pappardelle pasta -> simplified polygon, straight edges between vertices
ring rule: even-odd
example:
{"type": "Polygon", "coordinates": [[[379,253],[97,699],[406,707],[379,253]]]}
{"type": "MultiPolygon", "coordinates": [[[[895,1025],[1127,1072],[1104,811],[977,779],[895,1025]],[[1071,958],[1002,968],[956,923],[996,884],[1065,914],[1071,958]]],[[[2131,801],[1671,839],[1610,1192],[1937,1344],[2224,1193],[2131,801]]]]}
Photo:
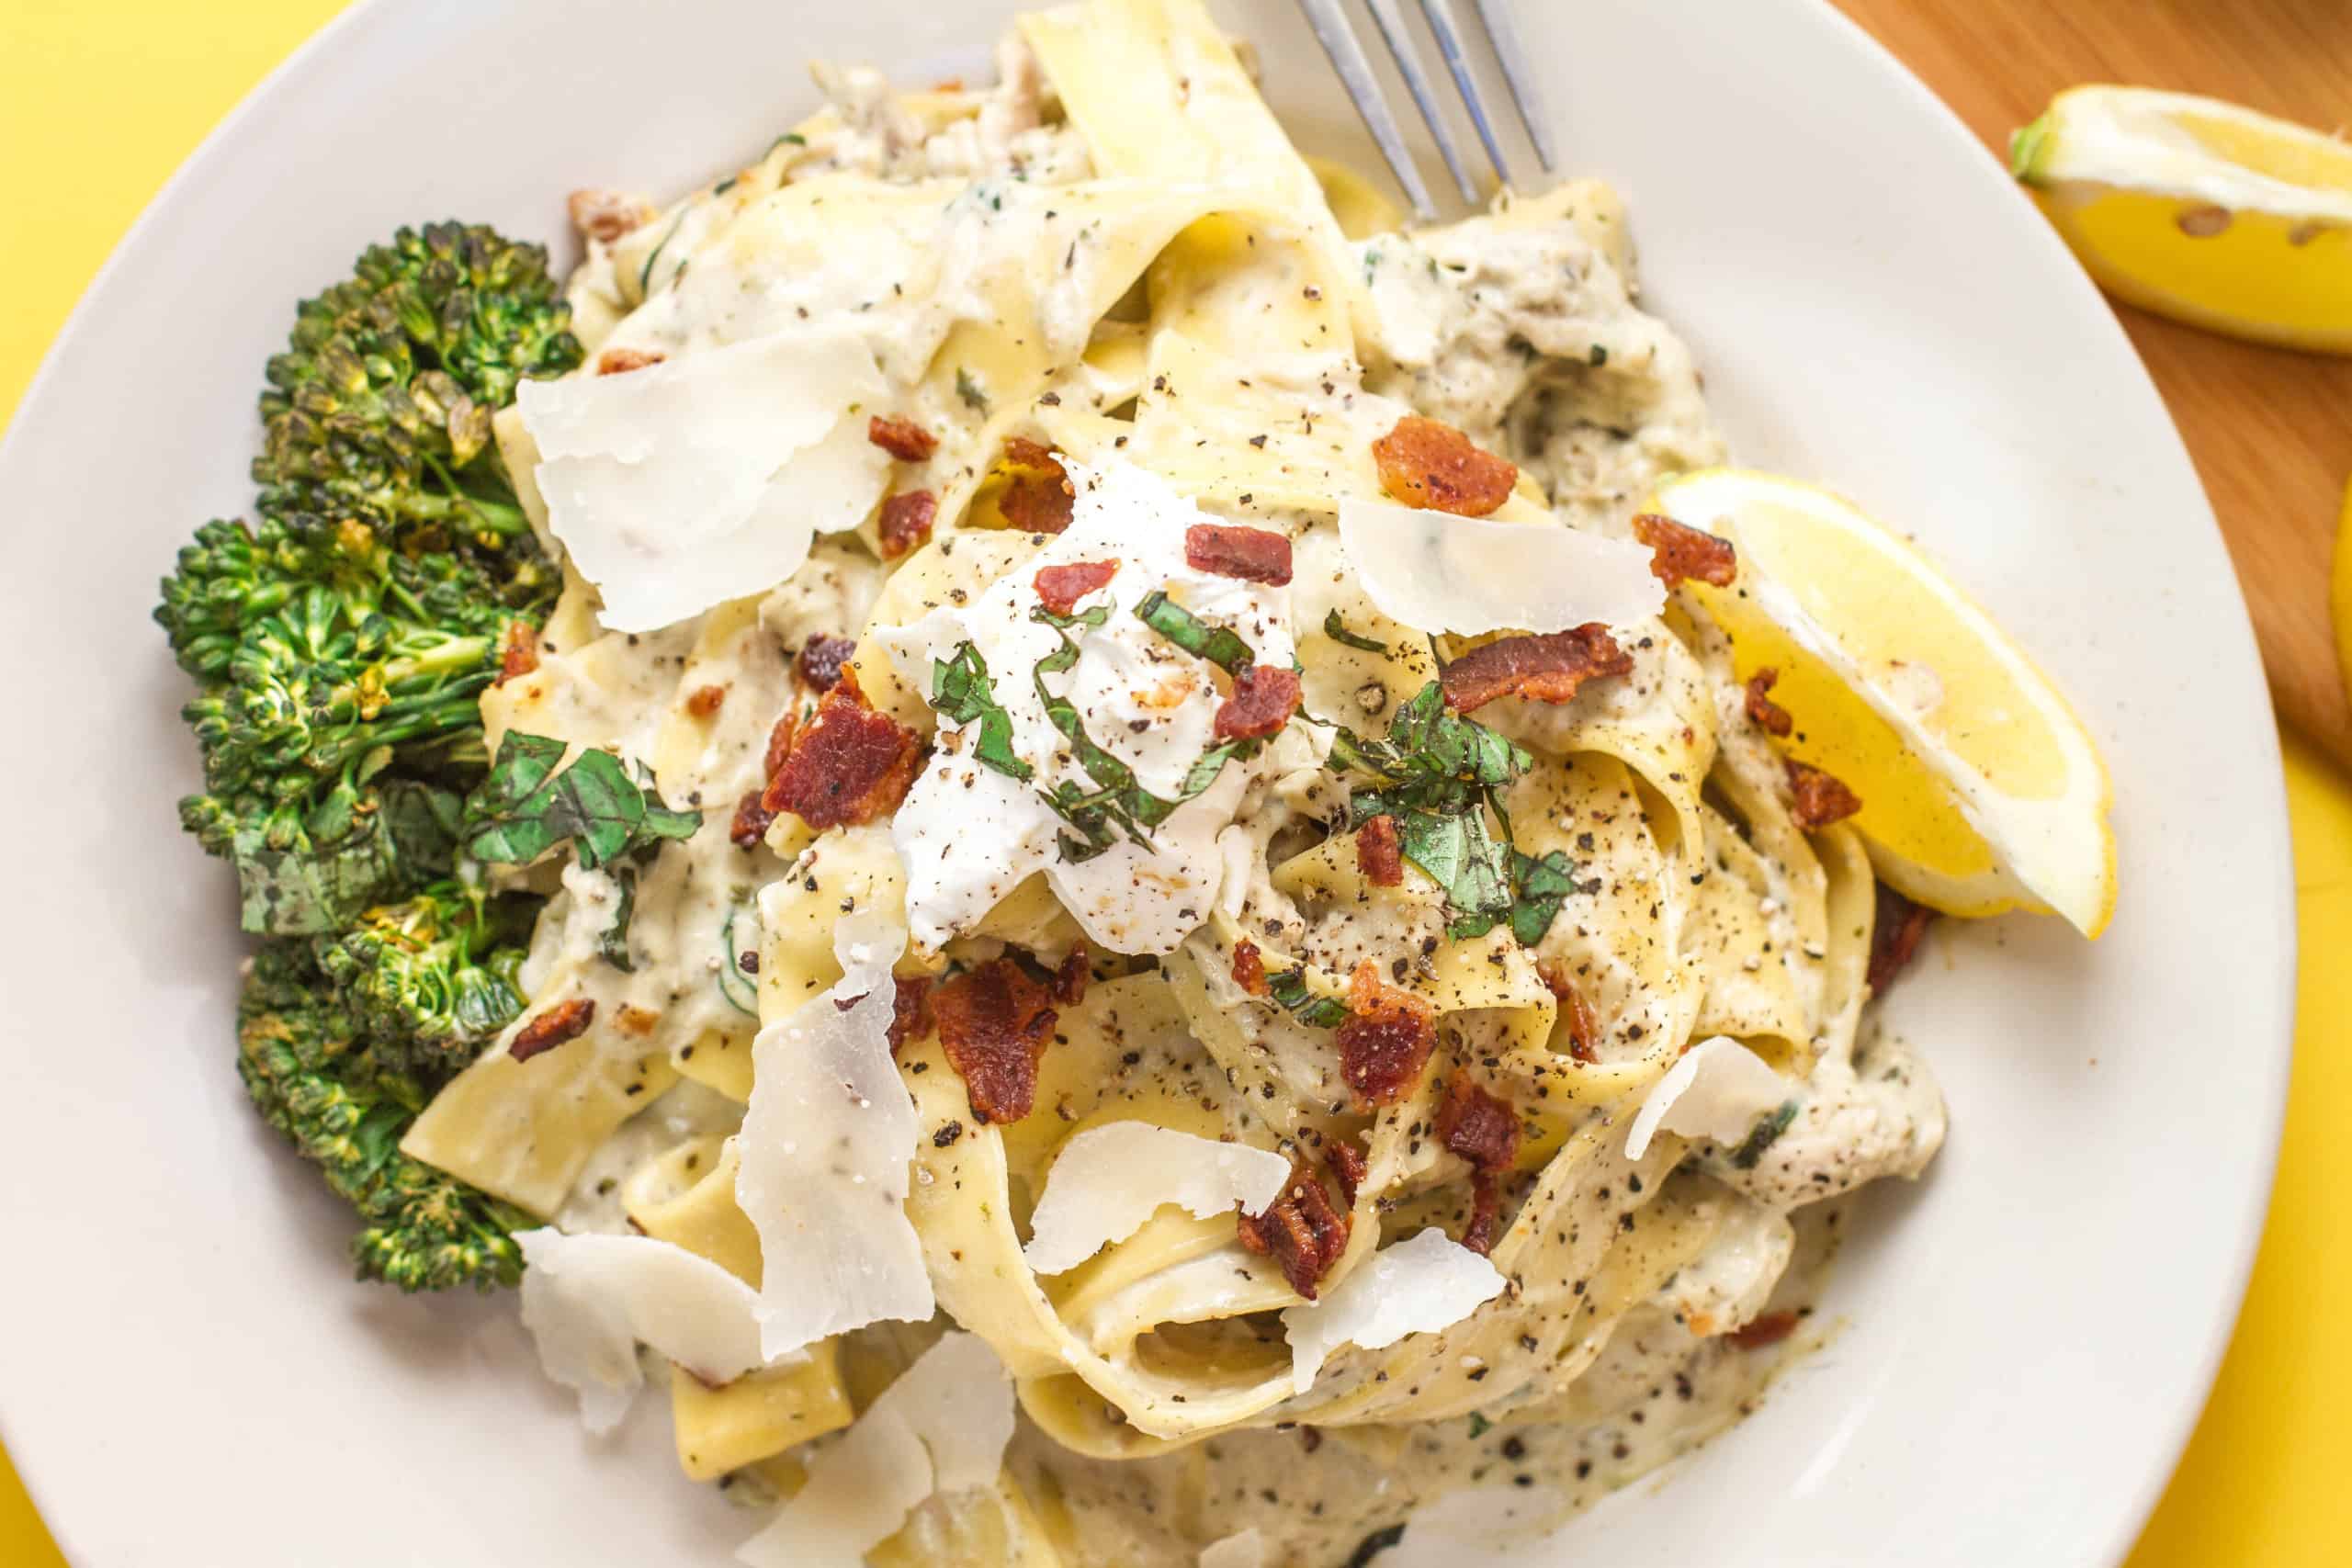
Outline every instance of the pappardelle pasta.
{"type": "MultiPolygon", "coordinates": [[[[469,886],[542,897],[485,1049],[413,1105],[397,1152],[480,1203],[518,1251],[523,1321],[599,1430],[662,1384],[684,1474],[755,1501],[746,1563],[1360,1564],[1408,1529],[1466,1540],[1552,1523],[1733,1423],[1802,1345],[1848,1192],[1927,1166],[1946,1130],[1934,1076],[1871,1010],[1929,919],[1844,779],[1789,754],[1809,714],[1726,628],[1753,584],[1739,545],[1659,492],[1725,460],[1687,347],[1642,308],[1624,214],[1608,186],[1584,179],[1416,231],[1363,178],[1298,153],[1198,0],[1092,0],[1021,17],[989,87],[895,92],[870,70],[817,68],[828,103],[750,164],[665,207],[623,192],[573,196],[586,255],[564,290],[578,366],[534,367],[482,432],[560,587],[515,620],[479,696],[485,772],[452,829],[469,886]]],[[[1974,913],[2038,901],[1999,865],[1974,913]]]]}

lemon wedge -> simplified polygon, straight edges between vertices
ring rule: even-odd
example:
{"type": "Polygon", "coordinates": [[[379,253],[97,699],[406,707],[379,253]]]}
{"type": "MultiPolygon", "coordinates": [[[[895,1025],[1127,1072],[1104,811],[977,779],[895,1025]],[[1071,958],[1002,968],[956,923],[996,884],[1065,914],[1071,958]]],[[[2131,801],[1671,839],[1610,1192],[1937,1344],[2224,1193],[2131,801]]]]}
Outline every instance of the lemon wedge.
{"type": "Polygon", "coordinates": [[[1779,672],[1770,695],[1796,719],[1783,750],[1843,779],[1863,802],[1855,819],[1881,877],[1911,897],[1951,914],[1976,917],[2020,908],[2056,912],[2094,938],[2110,919],[2117,890],[2109,779],[2092,739],[2062,696],[1988,616],[1919,555],[1842,498],[1804,483],[1758,472],[1721,468],[1694,472],[1666,484],[1649,509],[1734,542],[1740,573],[1727,589],[1689,584],[1729,636],[1740,681],[1768,667],[1779,672]]]}
{"type": "Polygon", "coordinates": [[[2011,166],[2093,276],[2114,295],[2157,313],[2227,334],[2310,350],[2352,354],[2352,146],[2303,127],[2215,99],[2145,89],[2092,85],[2064,91],[2011,141],[2011,166]]]}
{"type": "Polygon", "coordinates": [[[2331,589],[2331,615],[2339,662],[2339,681],[2346,686],[2347,700],[2352,700],[2352,484],[2348,484],[2335,545],[2331,589]]]}

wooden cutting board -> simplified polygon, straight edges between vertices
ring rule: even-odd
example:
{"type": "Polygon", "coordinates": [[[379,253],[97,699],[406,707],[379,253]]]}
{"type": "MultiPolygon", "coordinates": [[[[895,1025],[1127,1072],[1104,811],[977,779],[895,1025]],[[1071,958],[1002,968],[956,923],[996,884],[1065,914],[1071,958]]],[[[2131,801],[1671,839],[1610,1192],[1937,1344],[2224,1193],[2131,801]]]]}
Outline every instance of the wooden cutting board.
{"type": "MultiPolygon", "coordinates": [[[[2245,592],[2279,714],[2352,769],[2352,717],[2330,627],[2328,585],[2335,534],[2352,477],[2352,357],[2303,355],[2230,341],[2118,305],[2117,311],[2166,399],[2201,475],[2245,592]]],[[[2104,81],[2212,95],[2326,130],[2352,129],[2352,0],[1834,0],[1930,86],[2004,162],[2009,131],[2031,119],[2062,87],[2104,81]]]]}

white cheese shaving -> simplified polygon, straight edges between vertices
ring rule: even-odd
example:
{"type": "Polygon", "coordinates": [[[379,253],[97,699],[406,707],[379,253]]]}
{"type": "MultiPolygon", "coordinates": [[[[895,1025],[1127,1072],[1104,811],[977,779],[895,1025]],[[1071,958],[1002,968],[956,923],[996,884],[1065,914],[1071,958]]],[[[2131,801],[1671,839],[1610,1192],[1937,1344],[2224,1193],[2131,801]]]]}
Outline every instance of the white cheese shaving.
{"type": "Polygon", "coordinates": [[[1476,635],[1502,629],[1550,634],[1589,624],[1624,626],[1657,615],[1664,604],[1664,587],[1651,571],[1651,551],[1645,546],[1566,527],[1498,523],[1383,502],[1347,499],[1339,505],[1340,534],[1346,554],[1367,593],[1384,615],[1427,633],[1476,635]]]}
{"type": "Polygon", "coordinates": [[[607,1432],[622,1419],[643,1381],[636,1347],[642,1342],[712,1385],[725,1383],[764,1364],[752,1288],[717,1264],[672,1244],[637,1235],[572,1235],[543,1227],[515,1233],[526,1267],[520,1293],[520,1317],[535,1339],[543,1369],[549,1378],[577,1392],[583,1422],[593,1433],[607,1432]]]}
{"type": "Polygon", "coordinates": [[[1055,894],[1096,944],[1132,954],[1169,953],[1216,908],[1225,872],[1216,837],[1232,819],[1248,782],[1266,769],[1266,748],[1253,761],[1227,761],[1213,785],[1176,809],[1139,845],[1122,838],[1109,850],[1079,863],[1060,854],[1063,824],[1038,793],[1065,782],[1093,788],[1035,687],[1035,666],[1062,649],[1061,634],[1034,619],[1036,572],[1049,566],[1115,560],[1119,568],[1104,588],[1077,602],[1076,611],[1108,605],[1104,626],[1069,629],[1080,656],[1071,670],[1045,679],[1080,713],[1089,738],[1132,770],[1140,786],[1167,800],[1177,797],[1192,767],[1215,746],[1214,719],[1222,701],[1213,667],[1163,637],[1132,613],[1148,593],[1159,589],[1205,622],[1235,631],[1262,664],[1288,665],[1294,655],[1288,590],[1196,570],[1185,562],[1186,528],[1214,520],[1147,470],[1117,459],[1097,468],[1065,460],[1076,492],[1071,526],[1018,569],[997,580],[965,606],[944,606],[908,626],[875,631],[904,681],[928,694],[934,671],[968,641],[985,663],[995,699],[1012,722],[1012,751],[1035,771],[1028,782],[1016,781],[978,761],[977,725],[943,726],[944,739],[892,822],[893,838],[909,870],[907,914],[914,942],[932,952],[972,925],[1030,874],[1043,870],[1055,894]]]}
{"type": "Polygon", "coordinates": [[[803,1487],[762,1532],[738,1550],[738,1560],[755,1568],[863,1568],[866,1552],[900,1529],[910,1511],[926,1498],[990,1485],[996,1481],[1014,1424],[1014,1392],[1001,1364],[986,1342],[974,1334],[952,1330],[889,1385],[839,1439],[812,1461],[803,1487]]]}
{"type": "Polygon", "coordinates": [[[1222,1538],[1204,1548],[1197,1557],[1197,1568],[1264,1568],[1267,1561],[1267,1546],[1261,1533],[1253,1527],[1222,1538]]]}
{"type": "Polygon", "coordinates": [[[1507,1281],[1487,1258],[1454,1242],[1439,1228],[1430,1226],[1403,1242],[1375,1252],[1318,1301],[1285,1309],[1282,1315],[1292,1352],[1294,1393],[1306,1394],[1329,1352],[1351,1342],[1368,1350],[1385,1348],[1413,1333],[1434,1332],[1450,1326],[1503,1291],[1507,1281]]]}
{"type": "Polygon", "coordinates": [[[783,581],[806,559],[814,534],[855,528],[880,500],[889,474],[889,456],[866,439],[866,417],[887,397],[887,388],[864,341],[844,327],[783,332],[696,353],[626,373],[522,383],[516,407],[541,456],[534,476],[554,534],[603,596],[602,622],[609,630],[650,632],[783,581]]]}
{"type": "Polygon", "coordinates": [[[915,1230],[904,1212],[920,1120],[891,1056],[887,1035],[895,1006],[891,967],[904,949],[905,932],[880,917],[863,910],[843,919],[835,929],[835,950],[845,974],[839,983],[759,1033],[753,1046],[753,1089],[739,1139],[738,1202],[759,1234],[763,1265],[758,1311],[763,1348],[772,1358],[871,1322],[928,1319],[935,1304],[915,1230]]]}
{"type": "Polygon", "coordinates": [[[1652,1089],[1631,1123],[1625,1149],[1627,1158],[1639,1160],[1658,1131],[1728,1144],[1745,1138],[1757,1118],[1779,1107],[1790,1095],[1792,1085],[1746,1046],[1727,1036],[1717,1035],[1690,1047],[1652,1089]]]}
{"type": "Polygon", "coordinates": [[[1290,1161],[1276,1153],[1242,1145],[1225,1143],[1136,1121],[1119,1121],[1087,1129],[1071,1137],[1055,1159],[1032,1220],[1032,1238],[1023,1254],[1031,1268],[1040,1274],[1057,1274],[1084,1261],[1104,1246],[1131,1236],[1164,1204],[1181,1204],[1195,1217],[1205,1219],[1237,1207],[1255,1214],[1272,1206],[1290,1175],[1290,1161]]]}

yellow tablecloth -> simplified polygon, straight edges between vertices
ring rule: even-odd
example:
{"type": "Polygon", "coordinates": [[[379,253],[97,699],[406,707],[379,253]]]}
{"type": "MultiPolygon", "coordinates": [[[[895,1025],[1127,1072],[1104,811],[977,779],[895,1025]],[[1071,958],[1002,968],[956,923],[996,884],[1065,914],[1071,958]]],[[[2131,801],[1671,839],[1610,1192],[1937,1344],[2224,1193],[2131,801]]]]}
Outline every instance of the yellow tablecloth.
{"type": "MultiPolygon", "coordinates": [[[[2245,1314],[2203,1421],[2130,1568],[2301,1568],[2352,1551],[2352,1325],[2338,1318],[2352,1292],[2352,1252],[2338,1207],[2352,1200],[2352,788],[2304,748],[2288,755],[2303,947],[2297,1066],[2276,1196],[2245,1314]]],[[[185,0],[0,0],[0,147],[12,148],[10,188],[0,205],[0,256],[6,256],[9,297],[0,313],[0,422],[8,416],[64,317],[123,229],[218,118],[339,6],[339,0],[232,0],[227,5],[187,5],[185,0]]],[[[53,1568],[62,1561],[0,1453],[0,1562],[15,1568],[53,1568]]],[[[2215,1040],[2211,1049],[2225,1058],[2233,1043],[2215,1040]]]]}

